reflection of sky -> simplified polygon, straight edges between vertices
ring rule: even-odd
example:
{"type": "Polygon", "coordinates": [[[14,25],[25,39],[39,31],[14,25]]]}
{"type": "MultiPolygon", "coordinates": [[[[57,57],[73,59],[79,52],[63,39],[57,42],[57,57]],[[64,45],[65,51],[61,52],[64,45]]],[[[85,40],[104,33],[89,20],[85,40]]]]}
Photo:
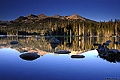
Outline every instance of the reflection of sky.
{"type": "Polygon", "coordinates": [[[46,55],[44,55],[37,59],[33,61],[29,61],[23,60],[20,58],[19,57],[20,53],[13,49],[8,48],[4,49],[0,49],[0,79],[2,80],[6,79],[4,80],[90,80],[88,79],[92,80],[96,79],[97,80],[104,80],[104,78],[111,77],[119,77],[120,74],[119,71],[120,64],[119,63],[115,64],[113,63],[109,63],[109,62],[102,59],[98,57],[97,56],[97,51],[91,51],[83,53],[84,56],[85,54],[85,58],[83,59],[73,59],[72,60],[71,55],[55,55],[51,53],[46,55]]]}

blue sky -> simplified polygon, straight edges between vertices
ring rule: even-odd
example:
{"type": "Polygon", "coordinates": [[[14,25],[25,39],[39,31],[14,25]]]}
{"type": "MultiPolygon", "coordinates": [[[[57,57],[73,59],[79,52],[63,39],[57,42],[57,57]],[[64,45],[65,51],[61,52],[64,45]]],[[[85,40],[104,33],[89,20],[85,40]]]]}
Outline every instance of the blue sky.
{"type": "Polygon", "coordinates": [[[7,21],[13,20],[19,17],[20,16],[26,16],[30,14],[36,14],[34,15],[44,14],[50,16],[54,16],[55,14],[59,15],[64,16],[70,15],[77,14],[86,18],[97,21],[108,21],[112,19],[114,20],[116,17],[116,19],[120,19],[120,0],[0,0],[0,20],[4,21],[5,20],[9,20],[7,21]]]}

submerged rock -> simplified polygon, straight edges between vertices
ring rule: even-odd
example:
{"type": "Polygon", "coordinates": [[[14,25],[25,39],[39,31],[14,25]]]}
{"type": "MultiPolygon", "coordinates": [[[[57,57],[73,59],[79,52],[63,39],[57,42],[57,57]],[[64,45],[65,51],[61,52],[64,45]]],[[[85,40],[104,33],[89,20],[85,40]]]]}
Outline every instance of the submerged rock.
{"type": "Polygon", "coordinates": [[[28,52],[28,50],[24,50],[23,52],[28,52]]]}
{"type": "Polygon", "coordinates": [[[25,60],[27,60],[31,61],[36,59],[40,57],[41,56],[36,53],[24,53],[26,54],[21,54],[20,57],[21,58],[25,60]]]}
{"type": "Polygon", "coordinates": [[[115,49],[111,49],[108,51],[111,51],[117,54],[119,52],[120,52],[119,50],[115,49]]]}
{"type": "Polygon", "coordinates": [[[36,38],[38,40],[41,38],[36,38]]]}
{"type": "MultiPolygon", "coordinates": [[[[110,49],[106,46],[109,46],[109,43],[112,41],[110,40],[109,40],[104,43],[102,44],[104,45],[100,45],[99,44],[98,49],[95,50],[97,50],[99,54],[97,54],[101,57],[99,58],[102,58],[110,62],[115,62],[113,63],[120,62],[120,51],[116,49],[110,49]]],[[[115,42],[115,44],[118,44],[120,42],[115,42]]],[[[97,44],[96,43],[96,45],[97,45],[97,44]]]]}
{"type": "Polygon", "coordinates": [[[94,50],[93,46],[91,49],[92,50],[94,50]]]}
{"type": "Polygon", "coordinates": [[[3,36],[2,35],[2,39],[7,38],[7,35],[3,36]]]}
{"type": "Polygon", "coordinates": [[[16,41],[11,41],[10,44],[18,44],[18,42],[16,41]]]}
{"type": "Polygon", "coordinates": [[[116,41],[117,42],[113,42],[116,44],[120,44],[120,42],[116,41]]]}
{"type": "Polygon", "coordinates": [[[102,44],[97,43],[93,43],[94,46],[100,46],[102,44]]]}
{"type": "Polygon", "coordinates": [[[108,51],[109,50],[106,45],[104,48],[105,51],[108,51]]]}
{"type": "Polygon", "coordinates": [[[105,49],[103,45],[102,46],[98,46],[97,52],[98,51],[100,53],[104,51],[105,51],[105,49]]]}
{"type": "Polygon", "coordinates": [[[58,51],[53,53],[64,54],[68,54],[72,52],[69,51],[58,51]]]}
{"type": "Polygon", "coordinates": [[[85,58],[85,56],[83,55],[72,55],[71,58],[85,58]]]}
{"type": "Polygon", "coordinates": [[[58,45],[59,44],[51,44],[52,49],[55,49],[58,45]]]}
{"type": "Polygon", "coordinates": [[[81,39],[78,40],[81,41],[81,39]]]}
{"type": "Polygon", "coordinates": [[[110,43],[111,41],[112,40],[108,40],[107,42],[106,40],[106,43],[110,43]]]}
{"type": "Polygon", "coordinates": [[[110,62],[117,63],[115,62],[120,62],[120,53],[114,54],[116,53],[108,52],[104,52],[100,54],[99,53],[100,58],[102,58],[110,62]]]}
{"type": "Polygon", "coordinates": [[[50,43],[52,44],[56,44],[60,43],[60,41],[54,37],[52,38],[50,43]]]}
{"type": "Polygon", "coordinates": [[[103,43],[104,46],[109,46],[109,43],[103,43]]]}
{"type": "Polygon", "coordinates": [[[98,51],[100,58],[102,58],[110,62],[117,63],[115,62],[120,62],[120,54],[119,50],[115,49],[110,49],[107,51],[100,51],[102,52],[98,51]]]}

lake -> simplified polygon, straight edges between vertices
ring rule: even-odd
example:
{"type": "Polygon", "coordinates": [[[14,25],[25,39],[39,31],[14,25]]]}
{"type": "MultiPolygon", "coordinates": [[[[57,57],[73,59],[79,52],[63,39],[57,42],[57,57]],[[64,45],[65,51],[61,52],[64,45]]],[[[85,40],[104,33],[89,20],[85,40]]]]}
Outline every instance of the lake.
{"type": "Polygon", "coordinates": [[[0,80],[106,80],[110,79],[115,80],[119,80],[120,78],[120,58],[112,60],[103,58],[100,57],[99,54],[96,49],[98,48],[96,47],[95,46],[94,48],[93,43],[98,43],[102,44],[108,40],[110,40],[112,41],[108,47],[110,49],[116,49],[120,50],[120,45],[118,44],[114,44],[115,40],[116,41],[120,42],[120,38],[118,37],[55,37],[61,42],[58,44],[51,44],[50,42],[51,38],[50,37],[24,36],[19,37],[17,36],[0,36],[0,80]],[[33,60],[26,60],[21,58],[20,55],[27,53],[36,53],[41,56],[33,60]],[[63,50],[71,51],[71,53],[69,54],[59,54],[53,52],[60,51],[65,51],[63,50]],[[86,57],[84,58],[71,58],[71,55],[83,55],[86,57]],[[20,43],[12,45],[9,43],[12,41],[17,41],[20,43]],[[91,50],[92,46],[95,50],[91,50]]]}

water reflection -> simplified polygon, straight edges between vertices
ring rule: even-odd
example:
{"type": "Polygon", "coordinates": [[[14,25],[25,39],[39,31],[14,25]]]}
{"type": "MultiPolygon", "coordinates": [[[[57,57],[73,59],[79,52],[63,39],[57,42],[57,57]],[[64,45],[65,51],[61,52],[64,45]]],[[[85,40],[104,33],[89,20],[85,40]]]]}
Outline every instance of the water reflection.
{"type": "MultiPolygon", "coordinates": [[[[56,52],[59,51],[63,51],[68,50],[66,51],[71,51],[70,55],[78,55],[86,51],[92,50],[90,49],[92,48],[96,49],[98,47],[96,46],[93,47],[93,43],[97,43],[102,44],[106,41],[109,40],[113,41],[109,44],[108,48],[111,49],[116,49],[120,50],[120,46],[119,46],[120,44],[115,44],[113,43],[117,41],[120,42],[120,38],[118,37],[56,37],[56,40],[57,38],[60,42],[61,43],[54,44],[50,43],[50,39],[52,38],[48,37],[50,38],[42,37],[20,37],[16,36],[14,37],[8,36],[5,38],[0,38],[0,48],[9,48],[11,47],[16,50],[20,52],[21,53],[26,52],[30,53],[37,52],[39,56],[40,55],[43,55],[56,52]],[[10,44],[11,41],[15,41],[19,42],[19,44],[13,45],[10,44]]],[[[110,61],[109,59],[106,60],[110,61]]],[[[118,59],[117,59],[118,61],[120,60],[118,59]]],[[[116,59],[115,60],[116,62],[116,59]]]]}

